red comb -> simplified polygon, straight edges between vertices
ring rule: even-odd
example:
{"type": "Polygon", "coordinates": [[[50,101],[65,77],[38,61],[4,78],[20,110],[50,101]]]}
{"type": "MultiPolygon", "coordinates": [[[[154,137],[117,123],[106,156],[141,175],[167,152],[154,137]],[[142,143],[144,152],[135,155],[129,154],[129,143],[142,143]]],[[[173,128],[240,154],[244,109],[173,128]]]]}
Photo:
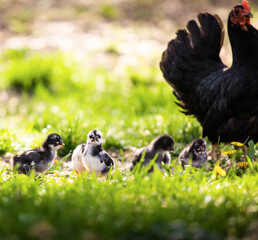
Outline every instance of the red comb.
{"type": "Polygon", "coordinates": [[[249,1],[245,0],[243,0],[242,3],[243,6],[246,11],[250,12],[251,8],[249,4],[249,1]]]}

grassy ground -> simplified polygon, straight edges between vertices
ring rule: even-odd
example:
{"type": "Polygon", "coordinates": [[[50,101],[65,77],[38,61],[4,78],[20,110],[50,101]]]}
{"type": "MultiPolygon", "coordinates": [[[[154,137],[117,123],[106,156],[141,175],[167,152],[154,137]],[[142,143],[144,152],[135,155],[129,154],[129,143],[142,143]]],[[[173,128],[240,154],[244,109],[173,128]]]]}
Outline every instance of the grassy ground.
{"type": "MultiPolygon", "coordinates": [[[[183,172],[177,164],[177,156],[183,147],[197,137],[201,137],[201,129],[196,120],[179,113],[170,89],[162,79],[159,69],[154,66],[150,68],[143,64],[141,71],[129,67],[122,73],[101,68],[92,69],[75,61],[72,57],[61,54],[49,54],[41,55],[29,50],[7,50],[2,57],[2,86],[1,97],[4,103],[0,109],[2,115],[1,122],[0,150],[3,157],[0,178],[0,199],[1,239],[158,239],[250,239],[251,235],[257,236],[257,219],[258,213],[257,190],[258,176],[256,170],[250,166],[247,170],[236,169],[236,161],[239,157],[238,152],[232,158],[234,165],[225,178],[221,177],[214,171],[195,170],[183,172]],[[78,177],[73,174],[66,163],[60,166],[77,144],[86,141],[87,132],[95,128],[102,130],[105,139],[104,146],[117,160],[117,169],[106,178],[99,179],[86,174],[78,177]],[[130,160],[133,147],[140,147],[150,142],[153,138],[162,133],[169,133],[176,141],[176,151],[173,157],[174,176],[166,176],[158,171],[149,176],[143,173],[131,173],[125,170],[123,164],[118,159],[130,160]],[[55,131],[62,136],[66,145],[59,152],[59,162],[47,173],[39,176],[14,175],[10,169],[8,153],[14,153],[39,145],[47,134],[55,131]]],[[[233,149],[228,146],[224,149],[233,149]]]]}
{"type": "MultiPolygon", "coordinates": [[[[239,147],[221,145],[222,150],[238,151],[229,157],[233,163],[225,176],[208,164],[210,171],[189,169],[182,171],[178,165],[177,158],[181,150],[194,139],[201,136],[201,127],[195,119],[180,113],[170,88],[163,79],[157,63],[169,37],[166,31],[173,32],[174,26],[181,26],[179,10],[186,9],[178,3],[178,12],[173,9],[175,15],[170,13],[165,1],[160,6],[157,1],[136,1],[128,4],[124,1],[116,1],[99,5],[89,4],[73,5],[72,12],[76,15],[70,15],[86,22],[83,26],[88,35],[83,35],[87,44],[72,38],[80,48],[75,53],[60,51],[50,51],[49,47],[43,51],[35,51],[28,49],[4,49],[0,57],[0,218],[0,239],[152,239],[242,239],[246,240],[258,238],[258,182],[257,165],[249,161],[247,169],[240,169],[237,165],[242,153],[239,147]],[[97,178],[86,173],[80,176],[74,175],[66,162],[75,146],[86,141],[87,133],[94,128],[101,130],[104,138],[104,148],[116,159],[117,169],[107,177],[97,178]],[[62,136],[66,146],[58,151],[58,160],[48,172],[39,176],[18,175],[12,172],[9,162],[10,155],[40,145],[48,133],[57,132],[62,136]],[[154,138],[164,132],[174,137],[176,150],[172,157],[173,175],[163,174],[157,170],[151,175],[141,172],[132,173],[125,170],[132,157],[134,150],[147,144],[154,138]],[[151,18],[144,15],[146,8],[150,10],[151,18]],[[95,20],[90,22],[87,17],[89,13],[95,20]],[[164,9],[165,17],[161,14],[164,9]]],[[[4,27],[20,34],[30,34],[29,38],[37,36],[33,29],[38,24],[26,24],[39,15],[39,19],[46,24],[43,15],[50,21],[57,20],[61,22],[66,14],[60,15],[60,8],[53,8],[48,12],[48,5],[41,11],[39,7],[17,19],[20,6],[14,1],[0,3],[1,19],[4,27]],[[14,4],[11,12],[7,11],[9,4],[14,4]]],[[[188,7],[185,16],[186,22],[193,11],[200,11],[199,1],[193,1],[193,9],[188,7]]],[[[215,12],[228,13],[219,1],[215,12]]],[[[71,9],[57,1],[58,7],[71,13],[71,9]]],[[[254,157],[257,146],[251,146],[249,154],[254,157]]],[[[205,11],[210,7],[211,3],[203,5],[205,11]]],[[[67,41],[63,36],[57,42],[67,41]]],[[[26,1],[27,7],[31,8],[30,1],[26,1]]],[[[47,35],[46,42],[50,39],[52,35],[47,35]]],[[[226,59],[231,57],[224,51],[226,59]]]]}
{"type": "Polygon", "coordinates": [[[123,172],[116,170],[108,179],[97,179],[86,175],[78,177],[59,176],[50,174],[37,178],[20,175],[9,176],[9,180],[1,175],[1,193],[0,197],[1,207],[0,215],[1,221],[1,239],[133,239],[257,239],[257,175],[247,174],[241,178],[233,177],[217,179],[212,174],[202,171],[195,173],[177,171],[173,177],[163,177],[159,171],[149,176],[123,172]]]}

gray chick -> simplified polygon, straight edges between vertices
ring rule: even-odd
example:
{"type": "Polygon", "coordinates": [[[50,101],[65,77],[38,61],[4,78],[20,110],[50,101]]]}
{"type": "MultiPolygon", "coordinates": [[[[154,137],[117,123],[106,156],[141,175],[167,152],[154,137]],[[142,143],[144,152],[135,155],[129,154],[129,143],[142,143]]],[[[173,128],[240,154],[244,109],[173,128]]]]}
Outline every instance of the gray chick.
{"type": "MultiPolygon", "coordinates": [[[[159,167],[161,170],[161,166],[162,162],[168,165],[170,164],[171,159],[170,155],[168,151],[173,151],[174,149],[174,140],[168,135],[164,134],[155,138],[148,146],[142,148],[137,150],[132,161],[131,171],[132,170],[133,170],[135,166],[139,163],[144,153],[145,153],[144,159],[142,163],[142,166],[147,166],[155,156],[157,153],[157,157],[155,161],[155,162],[159,167]]],[[[149,171],[153,171],[152,167],[149,171]]]]}
{"type": "Polygon", "coordinates": [[[201,168],[207,160],[206,147],[206,141],[203,139],[197,138],[199,139],[195,139],[190,145],[183,149],[179,156],[179,162],[180,162],[183,169],[185,165],[189,165],[189,159],[192,159],[192,166],[197,168],[201,168]]]}

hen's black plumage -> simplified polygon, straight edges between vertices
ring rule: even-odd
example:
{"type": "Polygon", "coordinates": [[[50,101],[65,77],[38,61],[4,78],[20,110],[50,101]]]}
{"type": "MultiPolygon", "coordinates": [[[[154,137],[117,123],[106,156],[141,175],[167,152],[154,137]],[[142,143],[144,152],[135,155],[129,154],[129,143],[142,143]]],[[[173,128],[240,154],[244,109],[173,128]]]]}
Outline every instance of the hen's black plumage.
{"type": "MultiPolygon", "coordinates": [[[[137,150],[132,161],[131,171],[140,161],[144,153],[144,159],[142,162],[142,166],[147,166],[151,161],[157,155],[155,162],[161,169],[161,166],[162,162],[168,165],[170,164],[171,157],[170,156],[168,152],[174,150],[174,142],[172,138],[168,135],[163,135],[159,136],[156,138],[147,146],[137,150]]],[[[151,167],[150,171],[154,170],[151,167]]]]}
{"type": "Polygon", "coordinates": [[[207,160],[206,147],[206,143],[204,139],[195,139],[190,145],[183,149],[179,156],[179,160],[183,169],[184,169],[184,166],[189,164],[189,160],[191,159],[192,161],[191,165],[194,167],[201,168],[207,160]]]}
{"type": "Polygon", "coordinates": [[[226,143],[232,141],[245,142],[248,137],[256,142],[258,141],[258,31],[250,23],[251,12],[248,3],[244,0],[241,5],[235,6],[229,15],[228,22],[228,32],[233,54],[233,65],[228,69],[222,62],[219,56],[220,50],[223,44],[224,31],[222,22],[218,16],[207,13],[197,15],[201,26],[192,20],[187,23],[187,30],[178,30],[176,38],[168,43],[168,47],[163,54],[160,64],[161,69],[166,80],[174,89],[174,94],[179,101],[178,105],[182,107],[186,115],[194,115],[201,124],[203,129],[203,137],[208,136],[209,140],[215,145],[219,140],[226,143]]]}
{"type": "Polygon", "coordinates": [[[49,167],[51,167],[56,156],[56,152],[58,148],[64,144],[60,135],[53,133],[54,134],[49,134],[47,138],[45,140],[42,145],[42,147],[32,149],[25,152],[19,155],[14,156],[12,162],[13,160],[13,164],[14,168],[18,165],[18,172],[20,173],[29,174],[32,169],[36,172],[42,172],[46,171],[49,167]]]}

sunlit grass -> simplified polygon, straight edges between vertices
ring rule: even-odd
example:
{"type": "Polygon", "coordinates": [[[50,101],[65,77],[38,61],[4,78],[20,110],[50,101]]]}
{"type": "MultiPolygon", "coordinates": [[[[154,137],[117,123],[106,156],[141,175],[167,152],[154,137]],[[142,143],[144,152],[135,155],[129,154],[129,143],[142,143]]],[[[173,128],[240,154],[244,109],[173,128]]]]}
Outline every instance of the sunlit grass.
{"type": "Polygon", "coordinates": [[[2,155],[9,152],[14,152],[15,150],[15,142],[16,138],[14,134],[13,134],[7,129],[0,129],[0,155],[2,155]]]}
{"type": "Polygon", "coordinates": [[[42,88],[46,89],[52,92],[57,92],[64,89],[68,90],[71,86],[72,78],[72,71],[76,71],[74,70],[72,64],[68,59],[66,60],[59,54],[54,55],[46,54],[40,54],[33,51],[25,50],[13,50],[11,49],[4,52],[2,56],[3,76],[4,87],[10,88],[23,93],[28,93],[32,94],[38,91],[42,88]]]}
{"type": "Polygon", "coordinates": [[[187,119],[183,114],[178,114],[179,110],[176,106],[170,89],[163,80],[158,67],[140,69],[125,68],[124,74],[113,72],[102,67],[94,69],[83,66],[72,60],[71,56],[53,55],[45,55],[41,56],[37,53],[29,51],[14,51],[8,50],[3,56],[5,87],[22,93],[14,113],[5,113],[6,121],[2,118],[2,126],[8,126],[9,118],[22,119],[16,125],[17,130],[26,129],[27,134],[38,132],[43,136],[51,132],[59,132],[66,143],[65,147],[60,153],[65,155],[79,143],[86,140],[87,133],[95,127],[102,131],[106,142],[106,147],[125,148],[132,146],[140,147],[149,142],[159,134],[167,133],[173,136],[176,142],[188,143],[195,137],[199,137],[201,133],[199,125],[194,119],[188,119],[187,123],[182,119],[187,119]]]}
{"type": "Polygon", "coordinates": [[[211,174],[203,171],[193,172],[188,171],[184,173],[175,166],[177,170],[172,177],[164,177],[158,170],[148,176],[115,170],[111,177],[99,179],[85,174],[77,177],[73,175],[68,177],[54,173],[35,178],[34,176],[14,175],[0,177],[0,199],[1,205],[0,218],[2,222],[0,228],[2,236],[18,237],[24,239],[31,237],[39,237],[44,234],[51,238],[58,239],[80,238],[93,236],[99,239],[165,238],[180,239],[224,239],[228,236],[242,237],[250,235],[251,227],[257,216],[257,176],[246,175],[241,178],[219,178],[211,180],[211,174]],[[48,228],[48,232],[42,229],[48,228]]]}

